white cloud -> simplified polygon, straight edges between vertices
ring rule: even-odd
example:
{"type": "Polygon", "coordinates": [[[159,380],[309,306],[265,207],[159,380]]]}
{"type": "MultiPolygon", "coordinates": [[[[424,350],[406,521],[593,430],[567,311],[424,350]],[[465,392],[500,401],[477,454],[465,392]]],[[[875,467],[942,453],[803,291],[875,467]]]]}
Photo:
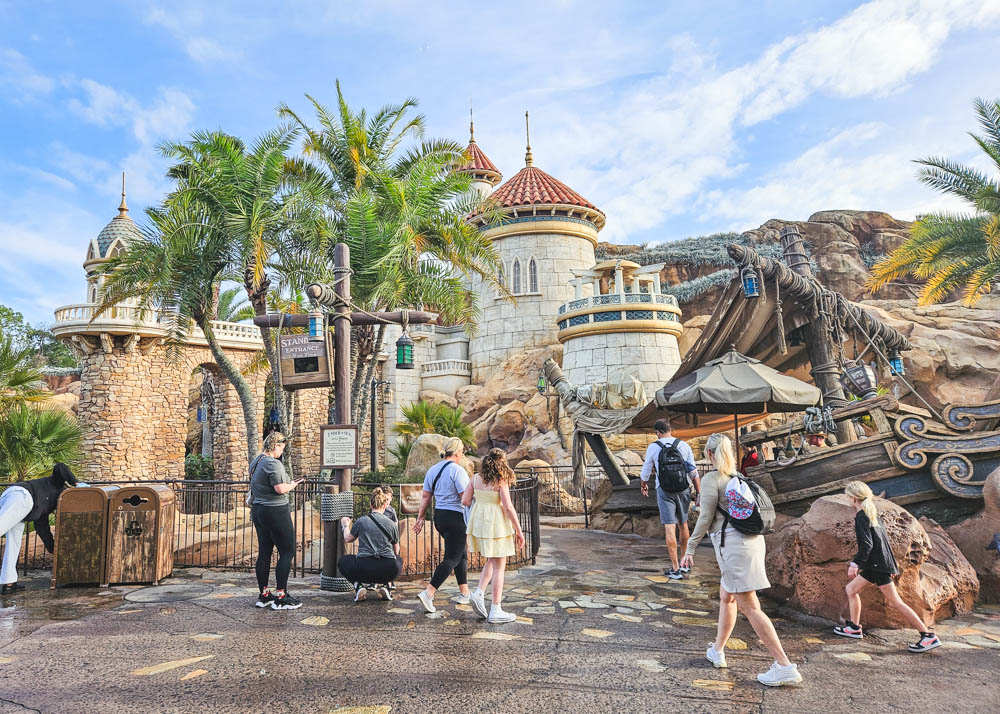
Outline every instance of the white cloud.
{"type": "Polygon", "coordinates": [[[138,103],[126,94],[120,93],[113,88],[90,79],[83,79],[78,83],[86,95],[86,101],[74,98],[69,101],[69,108],[88,122],[102,126],[113,125],[126,125],[138,108],[138,103]]]}
{"type": "Polygon", "coordinates": [[[11,94],[5,91],[4,95],[16,102],[23,102],[52,92],[56,81],[34,69],[23,54],[11,48],[5,48],[0,51],[0,88],[6,88],[18,94],[11,94]]]}
{"type": "Polygon", "coordinates": [[[199,5],[188,5],[181,3],[174,3],[167,9],[156,6],[151,7],[145,18],[145,23],[162,27],[179,42],[189,56],[197,62],[207,65],[240,61],[244,56],[242,50],[226,48],[216,40],[198,32],[204,21],[204,9],[199,5]]]}

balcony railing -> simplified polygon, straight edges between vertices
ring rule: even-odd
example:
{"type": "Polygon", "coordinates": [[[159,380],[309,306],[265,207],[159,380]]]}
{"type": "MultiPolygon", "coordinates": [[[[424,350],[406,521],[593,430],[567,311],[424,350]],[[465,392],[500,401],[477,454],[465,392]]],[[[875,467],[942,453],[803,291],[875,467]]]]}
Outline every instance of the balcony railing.
{"type": "Polygon", "coordinates": [[[667,305],[678,308],[677,298],[672,295],[643,293],[629,293],[621,294],[613,293],[587,297],[571,301],[560,306],[558,310],[559,315],[592,306],[600,306],[622,304],[624,296],[624,302],[629,304],[644,303],[667,305]]]}
{"type": "MultiPolygon", "coordinates": [[[[91,322],[97,310],[97,304],[89,303],[64,306],[55,310],[55,322],[52,327],[57,332],[68,323],[82,323],[73,327],[72,331],[84,331],[101,332],[112,326],[121,329],[136,329],[140,331],[149,331],[161,335],[165,335],[169,327],[169,313],[125,305],[116,305],[107,309],[91,322]]],[[[218,321],[211,321],[214,334],[221,343],[250,347],[261,348],[263,344],[259,328],[253,324],[218,321]]],[[[205,336],[200,328],[194,327],[187,337],[186,343],[206,344],[205,336]]]]}
{"type": "Polygon", "coordinates": [[[471,367],[471,361],[467,360],[449,359],[444,360],[438,360],[424,363],[421,368],[422,376],[431,376],[445,374],[456,374],[464,376],[471,376],[472,372],[471,367]]]}

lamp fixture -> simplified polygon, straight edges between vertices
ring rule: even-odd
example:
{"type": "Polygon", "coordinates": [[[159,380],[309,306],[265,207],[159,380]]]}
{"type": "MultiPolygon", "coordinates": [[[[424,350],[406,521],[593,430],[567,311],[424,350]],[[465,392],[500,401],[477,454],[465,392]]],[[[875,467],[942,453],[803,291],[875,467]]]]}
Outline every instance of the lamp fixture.
{"type": "Polygon", "coordinates": [[[396,369],[414,369],[414,342],[405,331],[396,342],[396,356],[397,360],[396,365],[396,369]]]}
{"type": "Polygon", "coordinates": [[[741,271],[741,278],[745,298],[758,298],[760,295],[760,283],[758,273],[755,267],[748,265],[741,271]]]}

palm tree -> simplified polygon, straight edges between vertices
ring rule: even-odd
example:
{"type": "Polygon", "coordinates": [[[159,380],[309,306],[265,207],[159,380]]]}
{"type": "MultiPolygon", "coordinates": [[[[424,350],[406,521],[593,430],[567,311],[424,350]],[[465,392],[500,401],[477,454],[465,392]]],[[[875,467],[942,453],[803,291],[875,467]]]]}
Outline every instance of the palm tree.
{"type": "MultiPolygon", "coordinates": [[[[910,238],[873,267],[868,286],[874,292],[889,282],[910,274],[925,281],[918,302],[923,305],[939,302],[957,290],[962,289],[965,304],[971,305],[988,292],[1000,275],[1000,175],[992,177],[970,166],[941,157],[927,157],[916,162],[926,167],[918,173],[922,182],[944,193],[960,197],[970,206],[967,214],[935,213],[921,216],[912,225],[910,238]]],[[[974,106],[983,135],[969,133],[993,166],[1000,172],[1000,99],[990,103],[976,98],[974,106]]]]}
{"type": "MultiPolygon", "coordinates": [[[[325,251],[328,224],[321,207],[325,194],[324,186],[315,178],[299,176],[293,185],[289,180],[288,155],[300,132],[292,126],[283,126],[263,134],[249,148],[237,138],[221,132],[195,132],[188,142],[165,142],[159,147],[163,155],[178,162],[167,174],[178,181],[178,188],[165,200],[168,206],[177,201],[193,200],[203,207],[229,243],[226,276],[241,282],[254,315],[266,315],[269,291],[274,280],[280,287],[302,287],[312,262],[311,256],[325,251]]],[[[280,383],[279,365],[270,327],[261,327],[261,332],[274,383],[280,383]]],[[[289,400],[278,399],[279,428],[287,433],[289,400]]]]}
{"type": "Polygon", "coordinates": [[[406,442],[411,442],[420,435],[429,433],[460,438],[469,450],[476,446],[471,426],[462,421],[463,411],[461,407],[453,408],[443,404],[423,401],[418,401],[401,408],[404,420],[393,426],[394,430],[403,437],[406,442]]]}
{"type": "Polygon", "coordinates": [[[246,298],[241,287],[235,287],[220,291],[216,307],[216,319],[225,322],[240,322],[252,320],[256,313],[253,307],[246,298]]]}
{"type": "Polygon", "coordinates": [[[42,375],[34,363],[34,349],[29,346],[18,346],[13,335],[0,334],[0,415],[28,402],[41,402],[48,396],[42,387],[42,375]]]}
{"type": "Polygon", "coordinates": [[[8,480],[14,482],[36,478],[49,473],[56,462],[62,462],[72,466],[76,464],[79,458],[82,436],[80,427],[73,417],[58,409],[48,410],[21,404],[0,415],[0,470],[7,474],[8,480]]]}
{"type": "MultiPolygon", "coordinates": [[[[279,114],[292,120],[304,131],[304,159],[294,162],[291,172],[322,182],[338,238],[350,246],[353,273],[351,287],[354,304],[371,312],[417,306],[440,312],[444,320],[475,327],[479,310],[461,283],[460,275],[476,274],[495,283],[500,263],[496,248],[464,219],[472,210],[485,208],[472,199],[470,178],[454,171],[467,160],[462,145],[442,139],[424,141],[403,152],[406,140],[423,138],[425,117],[409,114],[417,105],[415,98],[383,107],[370,117],[364,109],[356,112],[349,107],[337,82],[337,111],[332,111],[307,94],[320,128],[312,128],[286,105],[279,106],[279,114]]],[[[352,336],[356,354],[351,402],[354,422],[363,427],[371,384],[387,326],[354,328],[352,336]]]]}

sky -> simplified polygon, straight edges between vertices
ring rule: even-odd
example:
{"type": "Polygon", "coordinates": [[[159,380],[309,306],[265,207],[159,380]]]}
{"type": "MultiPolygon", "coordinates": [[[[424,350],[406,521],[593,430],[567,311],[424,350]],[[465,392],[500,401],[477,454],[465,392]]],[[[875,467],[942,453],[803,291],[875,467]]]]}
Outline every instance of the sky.
{"type": "Polygon", "coordinates": [[[279,123],[275,109],[282,101],[309,116],[305,93],[332,104],[338,78],[351,106],[374,108],[413,96],[427,119],[428,135],[466,141],[471,106],[479,145],[509,179],[524,165],[524,110],[530,110],[534,164],[574,188],[608,214],[601,239],[619,243],[643,243],[755,228],[770,218],[801,220],[822,209],[883,210],[905,220],[927,211],[961,208],[915,180],[915,158],[936,154],[979,165],[980,158],[967,132],[975,129],[972,99],[1000,97],[1000,64],[995,60],[1000,0],[877,0],[866,3],[813,0],[606,2],[595,0],[508,0],[502,3],[372,1],[358,2],[189,0],[73,3],[50,0],[0,1],[0,302],[21,312],[33,323],[51,322],[55,307],[85,301],[83,262],[89,242],[116,213],[124,170],[131,216],[137,219],[170,188],[156,146],[163,139],[182,140],[195,130],[221,129],[249,140],[279,123]]]}

